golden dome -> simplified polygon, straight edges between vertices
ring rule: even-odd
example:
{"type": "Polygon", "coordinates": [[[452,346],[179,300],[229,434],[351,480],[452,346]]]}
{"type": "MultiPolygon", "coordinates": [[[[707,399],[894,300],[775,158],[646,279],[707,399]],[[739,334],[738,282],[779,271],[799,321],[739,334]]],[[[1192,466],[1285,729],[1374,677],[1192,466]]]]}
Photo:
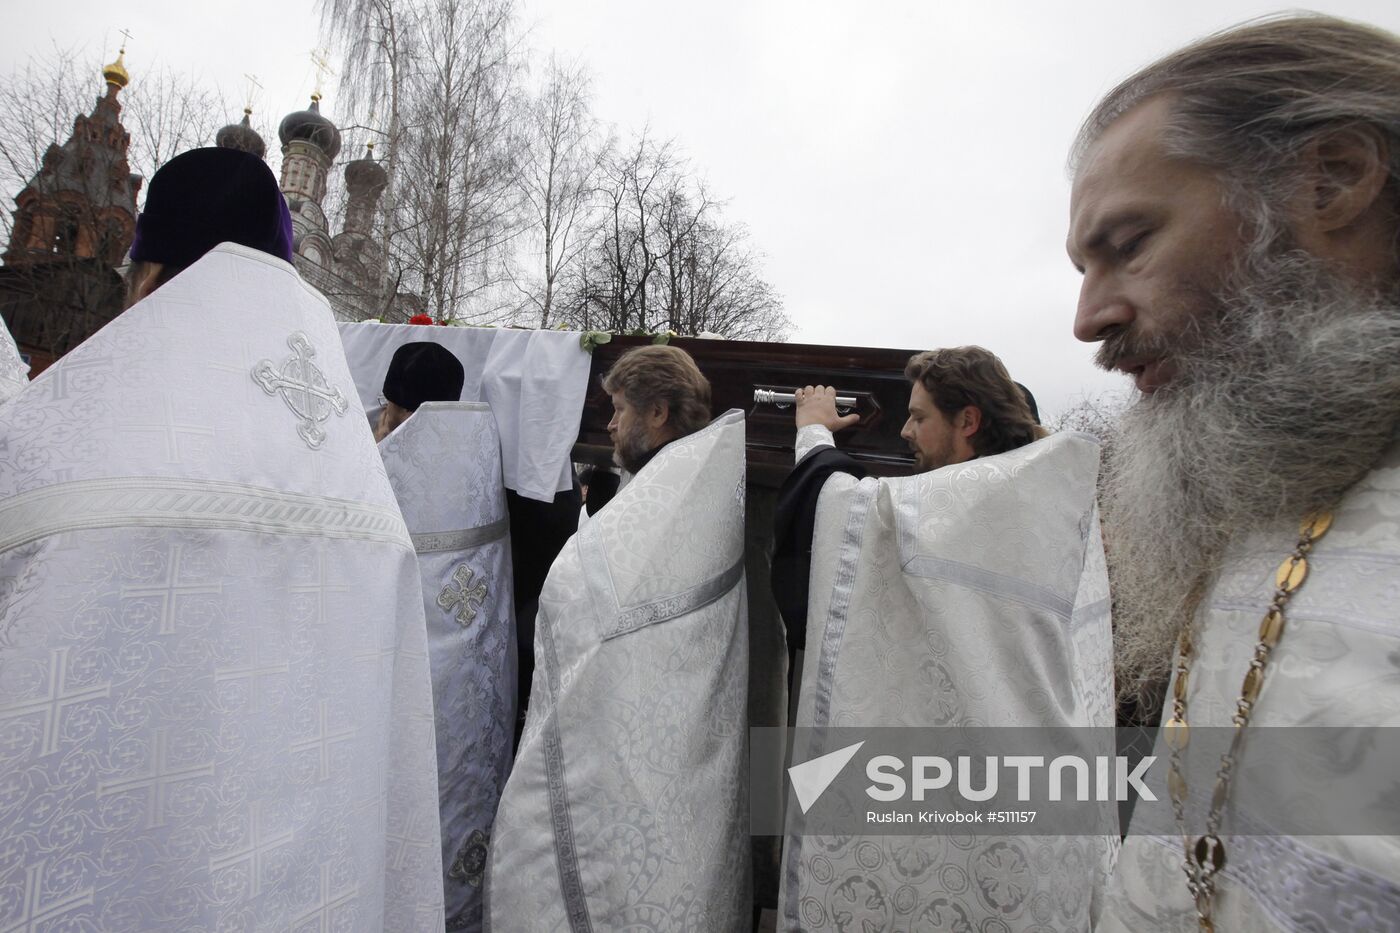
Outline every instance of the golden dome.
{"type": "Polygon", "coordinates": [[[124,47],[123,45],[115,62],[106,65],[102,70],[102,74],[107,83],[118,88],[123,88],[129,83],[130,77],[124,65],[124,47]]]}

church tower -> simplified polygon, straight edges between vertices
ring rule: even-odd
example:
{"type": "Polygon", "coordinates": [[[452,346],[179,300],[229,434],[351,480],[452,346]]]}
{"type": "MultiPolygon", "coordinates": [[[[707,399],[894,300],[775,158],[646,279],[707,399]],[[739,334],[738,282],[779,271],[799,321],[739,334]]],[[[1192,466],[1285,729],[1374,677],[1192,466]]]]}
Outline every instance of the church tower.
{"type": "Polygon", "coordinates": [[[120,313],[124,302],[124,285],[118,271],[134,236],[141,177],[131,172],[127,157],[130,138],[120,119],[122,106],[117,97],[131,79],[124,65],[124,45],[115,61],[101,69],[106,88],[90,114],[78,114],[68,141],[49,145],[36,174],[16,197],[12,235],[0,259],[0,312],[35,376],[120,313]]]}
{"type": "Polygon", "coordinates": [[[388,175],[382,164],[373,158],[373,143],[368,143],[364,157],[348,163],[345,170],[347,198],[344,228],[333,240],[336,266],[343,275],[368,292],[378,293],[382,268],[382,257],[374,239],[374,223],[380,197],[388,182],[388,175]]]}
{"type": "Polygon", "coordinates": [[[289,114],[282,120],[278,131],[283,157],[280,186],[287,200],[293,223],[295,252],[316,265],[329,267],[332,255],[328,225],[322,205],[327,187],[328,174],[341,145],[340,133],[336,126],[320,112],[320,93],[313,93],[308,109],[289,114]]]}
{"type": "Polygon", "coordinates": [[[137,197],[142,179],[130,171],[127,158],[130,137],[120,122],[121,106],[117,96],[129,81],[122,48],[116,60],[102,69],[107,93],[98,99],[92,114],[75,117],[72,135],[63,145],[51,144],[43,156],[42,167],[15,199],[13,235],[2,258],[8,266],[76,259],[96,259],[111,267],[120,265],[134,235],[137,197]]]}

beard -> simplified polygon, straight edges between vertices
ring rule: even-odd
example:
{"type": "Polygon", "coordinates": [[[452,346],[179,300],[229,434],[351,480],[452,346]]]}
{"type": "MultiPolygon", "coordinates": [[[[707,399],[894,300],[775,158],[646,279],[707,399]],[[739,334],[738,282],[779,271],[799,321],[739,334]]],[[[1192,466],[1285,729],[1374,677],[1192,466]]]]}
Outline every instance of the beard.
{"type": "Polygon", "coordinates": [[[926,452],[916,446],[912,446],[915,460],[915,472],[920,473],[932,471],[953,463],[955,456],[952,438],[946,438],[940,447],[926,452]]]}
{"type": "Polygon", "coordinates": [[[652,451],[645,429],[640,426],[620,431],[614,439],[614,448],[613,459],[615,464],[630,473],[635,474],[649,461],[652,451]]]}
{"type": "MultiPolygon", "coordinates": [[[[1251,533],[1276,527],[1292,532],[1307,512],[1332,507],[1347,489],[1368,472],[1391,441],[1400,422],[1400,309],[1393,297],[1361,292],[1307,253],[1264,247],[1252,250],[1216,293],[1199,288],[1179,295],[1177,305],[1191,316],[1177,340],[1120,332],[1106,339],[1098,355],[1100,365],[1137,354],[1166,355],[1177,370],[1175,379],[1151,395],[1143,396],[1123,415],[1104,455],[1103,522],[1114,600],[1114,651],[1119,700],[1153,711],[1168,680],[1179,632],[1204,599],[1227,551],[1251,533]]],[[[1295,543],[1281,538],[1280,561],[1295,543]]]]}

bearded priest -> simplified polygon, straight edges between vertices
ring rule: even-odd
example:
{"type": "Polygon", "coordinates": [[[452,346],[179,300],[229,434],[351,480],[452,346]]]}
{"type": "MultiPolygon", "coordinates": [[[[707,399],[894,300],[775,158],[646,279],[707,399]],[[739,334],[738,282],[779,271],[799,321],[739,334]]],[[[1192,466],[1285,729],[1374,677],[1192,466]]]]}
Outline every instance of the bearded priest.
{"type": "Polygon", "coordinates": [[[1120,691],[1164,726],[1156,755],[1170,766],[1166,825],[1144,826],[1137,810],[1109,894],[1103,931],[1393,930],[1400,913],[1400,848],[1393,740],[1355,741],[1359,728],[1400,726],[1400,631],[1395,607],[1400,573],[1400,279],[1400,37],[1378,29],[1316,14],[1258,20],[1198,41],[1150,65],[1108,93],[1085,122],[1074,151],[1068,255],[1084,277],[1073,332],[1100,345],[1097,363],[1131,376],[1140,394],[1122,420],[1109,462],[1104,520],[1116,601],[1116,652],[1120,691]],[[1272,758],[1275,737],[1322,734],[1328,745],[1282,760],[1272,758]]]}
{"type": "Polygon", "coordinates": [[[496,818],[488,885],[491,928],[495,931],[650,929],[740,930],[751,924],[745,717],[748,654],[743,559],[745,441],[743,413],[732,410],[709,424],[710,386],[687,353],[672,347],[650,346],[625,353],[603,379],[616,411],[610,427],[617,461],[631,476],[612,500],[583,524],[554,563],[542,592],[536,632],[536,666],[524,736],[496,818]]]}

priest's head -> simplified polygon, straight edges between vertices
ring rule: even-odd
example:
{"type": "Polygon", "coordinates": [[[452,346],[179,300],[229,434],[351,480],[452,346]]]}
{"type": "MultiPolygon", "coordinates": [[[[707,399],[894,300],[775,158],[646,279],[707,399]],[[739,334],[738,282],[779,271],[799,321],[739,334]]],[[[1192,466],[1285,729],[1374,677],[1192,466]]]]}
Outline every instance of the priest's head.
{"type": "Polygon", "coordinates": [[[968,346],[927,351],[910,358],[904,374],[912,382],[907,420],[900,434],[915,453],[916,467],[922,472],[980,457],[1002,453],[1028,444],[1042,435],[1025,394],[996,356],[982,347],[968,346]]]}
{"type": "Polygon", "coordinates": [[[627,351],[616,361],[603,378],[603,389],[610,394],[614,410],[608,429],[614,448],[614,459],[618,465],[632,473],[638,472],[658,449],[671,441],[698,431],[710,422],[711,386],[687,352],[671,346],[645,346],[627,351]]]}
{"type": "Polygon", "coordinates": [[[1177,632],[1231,544],[1252,531],[1293,526],[1306,511],[1331,505],[1373,465],[1400,423],[1400,39],[1387,32],[1329,17],[1291,15],[1255,21],[1197,42],[1145,68],[1109,93],[1088,118],[1074,147],[1069,255],[1084,277],[1073,331],[1082,340],[1100,342],[1096,363],[1130,376],[1140,394],[1122,420],[1106,461],[1105,520],[1118,615],[1115,636],[1120,691],[1138,697],[1166,678],[1177,632]]]}
{"type": "Polygon", "coordinates": [[[380,441],[411,416],[422,404],[432,401],[459,401],[465,380],[463,365],[453,353],[435,342],[412,342],[398,347],[393,355],[384,381],[382,393],[383,405],[375,431],[375,442],[380,441]]]}
{"type": "Polygon", "coordinates": [[[187,151],[166,162],[152,177],[130,251],[131,265],[127,274],[127,307],[136,303],[222,242],[234,242],[292,262],[292,226],[286,202],[270,169],[261,159],[246,152],[212,146],[187,151]]]}

